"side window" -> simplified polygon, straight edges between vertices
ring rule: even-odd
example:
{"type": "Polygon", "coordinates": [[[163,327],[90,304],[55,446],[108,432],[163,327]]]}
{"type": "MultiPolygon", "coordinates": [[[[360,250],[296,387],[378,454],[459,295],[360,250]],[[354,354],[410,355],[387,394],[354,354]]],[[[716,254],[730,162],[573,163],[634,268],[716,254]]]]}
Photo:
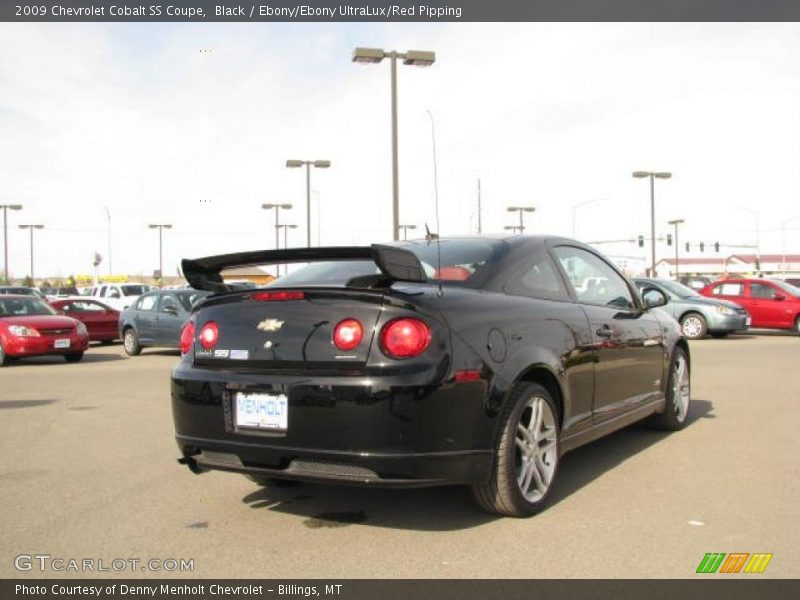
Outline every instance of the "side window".
{"type": "Polygon", "coordinates": [[[572,286],[579,302],[589,304],[611,306],[617,308],[629,309],[635,307],[633,296],[625,280],[606,262],[594,254],[583,249],[567,246],[561,246],[553,249],[572,286]]]}
{"type": "Polygon", "coordinates": [[[730,296],[744,296],[744,284],[736,282],[725,282],[714,287],[712,293],[713,295],[730,296]]]}
{"type": "Polygon", "coordinates": [[[100,289],[99,294],[100,297],[105,297],[106,295],[107,290],[107,286],[102,286],[98,289],[100,289]]]}
{"type": "Polygon", "coordinates": [[[143,311],[155,311],[157,303],[157,296],[153,294],[144,296],[138,301],[137,305],[137,309],[143,311]]]}
{"type": "Polygon", "coordinates": [[[177,311],[179,311],[178,304],[174,296],[170,294],[166,294],[161,297],[160,311],[163,311],[166,307],[173,308],[177,311]]]}
{"type": "Polygon", "coordinates": [[[750,283],[750,295],[752,298],[769,299],[774,299],[776,293],[775,289],[770,286],[766,284],[758,283],[750,283]]]}
{"type": "Polygon", "coordinates": [[[118,287],[114,286],[108,288],[108,294],[107,294],[109,298],[114,298],[118,299],[122,297],[122,296],[118,287]]]}
{"type": "Polygon", "coordinates": [[[97,303],[86,301],[79,301],[75,302],[71,305],[73,310],[85,312],[102,312],[105,310],[104,307],[97,303]]]}
{"type": "Polygon", "coordinates": [[[555,266],[545,252],[533,258],[523,271],[506,284],[506,291],[511,294],[529,296],[537,298],[557,300],[569,300],[569,296],[562,279],[555,266]]]}

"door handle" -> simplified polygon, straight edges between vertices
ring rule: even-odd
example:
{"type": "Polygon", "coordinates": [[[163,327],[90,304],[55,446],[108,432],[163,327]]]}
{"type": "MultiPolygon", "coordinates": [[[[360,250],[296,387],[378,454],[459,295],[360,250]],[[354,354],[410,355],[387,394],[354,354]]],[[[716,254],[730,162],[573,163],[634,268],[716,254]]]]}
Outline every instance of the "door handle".
{"type": "Polygon", "coordinates": [[[609,338],[612,337],[612,332],[611,328],[607,325],[603,325],[603,326],[597,329],[595,333],[599,337],[609,338]]]}

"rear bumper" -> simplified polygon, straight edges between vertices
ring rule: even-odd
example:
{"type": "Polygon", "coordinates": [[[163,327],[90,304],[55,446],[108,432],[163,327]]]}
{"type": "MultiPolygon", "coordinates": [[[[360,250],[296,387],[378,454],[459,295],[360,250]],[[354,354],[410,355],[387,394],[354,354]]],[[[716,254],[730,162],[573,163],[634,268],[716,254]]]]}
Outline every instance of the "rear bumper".
{"type": "Polygon", "coordinates": [[[416,487],[447,484],[474,484],[488,481],[493,463],[493,441],[495,418],[486,408],[486,381],[453,384],[402,386],[392,377],[348,376],[310,378],[198,369],[184,359],[172,373],[172,403],[177,443],[182,455],[180,461],[196,473],[214,469],[267,477],[385,487],[416,487]],[[240,390],[286,394],[289,400],[289,429],[283,433],[243,430],[235,425],[233,395],[240,390]]]}

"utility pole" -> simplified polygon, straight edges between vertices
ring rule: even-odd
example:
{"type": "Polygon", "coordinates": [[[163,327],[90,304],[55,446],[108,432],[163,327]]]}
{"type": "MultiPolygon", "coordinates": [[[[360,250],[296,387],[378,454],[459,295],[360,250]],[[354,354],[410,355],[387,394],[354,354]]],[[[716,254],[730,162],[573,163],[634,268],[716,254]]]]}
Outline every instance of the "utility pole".
{"type": "Polygon", "coordinates": [[[481,181],[478,177],[477,184],[477,191],[478,213],[478,234],[481,235],[482,233],[482,218],[481,195],[481,181]]]}

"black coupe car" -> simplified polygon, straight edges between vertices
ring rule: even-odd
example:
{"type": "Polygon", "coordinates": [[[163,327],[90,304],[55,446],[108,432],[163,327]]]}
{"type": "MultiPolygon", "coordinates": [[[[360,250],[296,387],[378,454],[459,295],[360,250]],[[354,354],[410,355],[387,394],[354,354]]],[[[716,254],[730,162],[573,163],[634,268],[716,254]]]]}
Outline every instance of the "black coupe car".
{"type": "Polygon", "coordinates": [[[547,501],[563,453],[645,417],[664,430],[683,428],[689,411],[690,353],[676,320],[656,307],[668,301],[660,290],[648,294],[649,304],[615,266],[592,248],[568,239],[518,236],[505,238],[458,238],[356,247],[296,249],[243,253],[183,261],[183,273],[195,288],[216,292],[196,305],[181,337],[182,358],[172,373],[172,405],[181,462],[197,473],[212,469],[244,473],[257,481],[306,480],[381,486],[469,485],[483,509],[507,516],[530,516],[547,501]],[[230,266],[282,263],[309,263],[261,289],[229,292],[219,273],[230,266]]]}

